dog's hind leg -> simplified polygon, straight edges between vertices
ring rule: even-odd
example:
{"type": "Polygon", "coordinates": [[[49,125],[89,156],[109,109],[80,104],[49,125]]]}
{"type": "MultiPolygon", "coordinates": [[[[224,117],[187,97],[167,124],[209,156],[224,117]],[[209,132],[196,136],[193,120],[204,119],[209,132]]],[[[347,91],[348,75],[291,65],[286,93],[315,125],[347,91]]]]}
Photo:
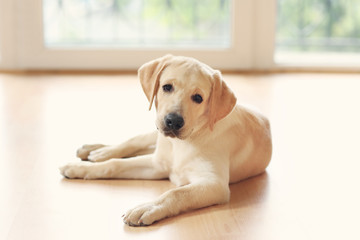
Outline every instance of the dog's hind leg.
{"type": "Polygon", "coordinates": [[[154,152],[157,139],[157,131],[148,134],[140,135],[130,139],[127,141],[119,145],[113,145],[113,146],[97,144],[93,145],[85,145],[79,149],[78,149],[77,153],[77,157],[83,160],[88,160],[94,162],[99,162],[108,160],[114,158],[127,158],[142,155],[149,154],[154,152]]]}

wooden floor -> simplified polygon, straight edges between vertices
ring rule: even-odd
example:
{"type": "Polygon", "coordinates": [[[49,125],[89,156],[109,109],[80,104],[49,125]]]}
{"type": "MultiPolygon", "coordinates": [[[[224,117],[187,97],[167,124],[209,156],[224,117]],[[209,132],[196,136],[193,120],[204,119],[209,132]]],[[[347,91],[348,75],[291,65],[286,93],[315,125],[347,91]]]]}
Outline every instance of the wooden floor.
{"type": "Polygon", "coordinates": [[[129,208],[152,199],[174,186],[167,181],[139,181],[111,180],[88,181],[63,179],[57,167],[70,161],[78,161],[75,157],[76,148],[85,143],[118,143],[136,134],[154,130],[154,112],[147,112],[148,104],[135,75],[74,75],[47,74],[15,75],[0,74],[0,239],[8,240],[77,239],[180,239],[287,239],[360,239],[360,75],[324,74],[224,75],[240,101],[256,106],[270,118],[273,132],[274,152],[271,164],[264,175],[231,185],[231,200],[229,204],[205,208],[161,221],[149,227],[130,227],[123,224],[121,216],[129,208]]]}

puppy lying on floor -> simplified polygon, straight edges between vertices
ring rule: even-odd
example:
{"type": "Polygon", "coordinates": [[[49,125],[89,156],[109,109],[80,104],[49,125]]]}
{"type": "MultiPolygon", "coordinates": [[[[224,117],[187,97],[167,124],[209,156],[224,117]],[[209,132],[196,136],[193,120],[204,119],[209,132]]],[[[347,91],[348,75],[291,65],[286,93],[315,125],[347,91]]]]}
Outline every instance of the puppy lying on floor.
{"type": "Polygon", "coordinates": [[[154,201],[138,206],[128,211],[124,216],[124,222],[130,226],[148,225],[167,217],[173,216],[185,211],[228,202],[230,197],[229,184],[260,174],[265,170],[271,158],[272,146],[269,122],[265,117],[258,113],[236,104],[236,98],[223,80],[220,72],[192,58],[167,55],[144,64],[138,72],[142,87],[150,103],[150,107],[155,103],[157,114],[156,124],[158,131],[148,134],[135,137],[122,144],[116,146],[94,145],[85,145],[77,151],[78,157],[89,162],[70,163],[60,168],[61,174],[68,178],[101,179],[113,178],[134,179],[160,179],[169,178],[177,187],[164,193],[154,201]]]}

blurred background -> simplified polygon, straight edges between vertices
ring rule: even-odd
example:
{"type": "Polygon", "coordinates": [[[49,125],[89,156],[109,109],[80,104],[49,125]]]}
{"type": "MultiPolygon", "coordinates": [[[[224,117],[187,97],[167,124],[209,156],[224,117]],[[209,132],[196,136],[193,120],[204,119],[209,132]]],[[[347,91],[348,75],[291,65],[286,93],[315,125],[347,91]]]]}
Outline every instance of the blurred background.
{"type": "Polygon", "coordinates": [[[38,0],[24,2],[20,0],[3,0],[0,4],[0,68],[5,69],[38,69],[135,70],[144,62],[167,53],[178,55],[189,55],[207,62],[214,67],[224,70],[273,70],[286,69],[359,71],[360,62],[360,0],[204,0],[198,1],[184,0],[180,1],[172,0],[38,0]]]}
{"type": "Polygon", "coordinates": [[[360,165],[359,139],[360,133],[360,0],[26,0],[0,0],[0,193],[0,239],[14,240],[65,239],[180,239],[293,239],[359,239],[360,165]],[[75,181],[63,179],[57,168],[71,161],[79,161],[75,156],[76,149],[86,143],[118,144],[135,135],[155,130],[155,108],[148,112],[148,101],[141,88],[135,71],[145,62],[169,53],[194,57],[223,72],[224,79],[237,96],[238,102],[254,106],[270,119],[273,139],[273,157],[266,174],[231,186],[231,200],[229,204],[206,208],[161,221],[147,228],[133,228],[123,225],[121,215],[136,205],[155,198],[175,186],[167,181],[123,180],[75,181]]]}

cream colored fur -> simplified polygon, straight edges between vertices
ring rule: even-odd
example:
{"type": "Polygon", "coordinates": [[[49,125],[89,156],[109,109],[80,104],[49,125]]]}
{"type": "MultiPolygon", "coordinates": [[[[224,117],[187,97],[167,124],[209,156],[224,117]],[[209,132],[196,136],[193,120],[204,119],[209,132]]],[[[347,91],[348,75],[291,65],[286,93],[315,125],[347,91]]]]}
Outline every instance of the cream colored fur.
{"type": "Polygon", "coordinates": [[[122,144],[116,146],[94,145],[85,145],[78,150],[78,157],[84,160],[90,160],[74,163],[70,163],[60,168],[61,174],[68,178],[99,179],[115,178],[130,179],[160,179],[169,178],[177,187],[166,192],[153,201],[136,207],[126,212],[124,216],[124,222],[132,226],[149,225],[157,221],[189,210],[228,202],[230,197],[229,184],[263,173],[271,158],[272,146],[269,122],[263,115],[237,104],[234,95],[222,79],[221,73],[192,58],[178,57],[168,55],[143,65],[139,70],[139,77],[144,91],[150,103],[150,109],[154,102],[158,113],[156,123],[158,131],[136,137],[122,144]],[[182,116],[184,120],[184,124],[178,132],[167,132],[164,117],[170,113],[175,113],[182,116]],[[199,103],[192,100],[195,94],[200,95],[203,101],[199,103]],[[172,92],[165,92],[163,87],[168,84],[172,86],[172,92]]]}

